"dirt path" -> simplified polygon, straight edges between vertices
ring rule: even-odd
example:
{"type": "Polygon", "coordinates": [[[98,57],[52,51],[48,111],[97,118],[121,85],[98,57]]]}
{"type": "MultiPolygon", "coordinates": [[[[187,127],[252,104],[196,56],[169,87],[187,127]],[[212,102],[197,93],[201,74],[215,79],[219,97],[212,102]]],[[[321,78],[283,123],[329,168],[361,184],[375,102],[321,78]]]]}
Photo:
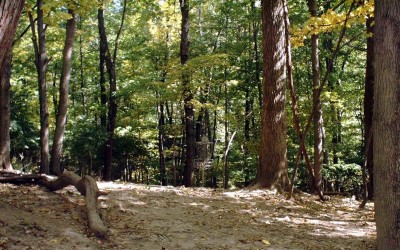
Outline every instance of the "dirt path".
{"type": "Polygon", "coordinates": [[[367,209],[362,211],[356,209],[359,203],[350,199],[335,198],[324,204],[316,201],[316,197],[303,195],[294,201],[287,201],[281,196],[268,191],[256,190],[250,191],[244,190],[225,192],[199,188],[193,189],[105,183],[99,183],[100,189],[110,193],[106,196],[100,196],[102,217],[111,232],[108,240],[98,240],[89,233],[86,227],[85,210],[83,198],[71,187],[60,192],[52,193],[40,187],[17,186],[6,184],[0,184],[0,248],[5,249],[159,249],[351,249],[374,249],[376,235],[372,204],[368,204],[367,209]]]}

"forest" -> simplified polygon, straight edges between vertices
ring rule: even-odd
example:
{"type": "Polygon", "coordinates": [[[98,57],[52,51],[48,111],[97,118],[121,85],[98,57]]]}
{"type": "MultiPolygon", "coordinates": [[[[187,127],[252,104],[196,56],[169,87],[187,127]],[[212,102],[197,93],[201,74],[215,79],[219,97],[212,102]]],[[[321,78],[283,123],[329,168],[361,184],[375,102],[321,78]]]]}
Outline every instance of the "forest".
{"type": "MultiPolygon", "coordinates": [[[[39,185],[56,192],[58,201],[46,206],[57,206],[81,225],[86,202],[88,226],[101,242],[90,241],[88,232],[64,237],[31,221],[17,224],[22,231],[37,232],[28,242],[34,246],[36,237],[54,237],[54,243],[69,249],[85,244],[91,249],[130,249],[123,231],[148,230],[145,222],[127,223],[142,213],[153,219],[163,214],[171,220],[164,225],[168,232],[179,230],[170,225],[180,219],[177,210],[181,209],[187,218],[182,227],[201,235],[200,226],[224,235],[224,231],[208,220],[214,217],[233,228],[247,223],[240,213],[244,210],[257,226],[275,227],[276,235],[257,235],[255,228],[248,224],[249,236],[238,239],[242,232],[232,233],[223,244],[211,235],[202,235],[204,243],[181,243],[188,239],[161,233],[140,235],[130,241],[150,240],[137,245],[137,249],[263,249],[322,249],[321,244],[291,240],[279,242],[279,233],[291,223],[300,224],[314,216],[321,220],[313,230],[327,232],[342,220],[348,222],[339,236],[317,234],[328,249],[396,249],[400,247],[399,201],[400,157],[398,115],[400,111],[399,59],[398,42],[400,4],[393,0],[374,1],[370,0],[216,0],[0,0],[0,144],[1,194],[6,202],[4,215],[13,213],[11,205],[33,196],[32,207],[49,201],[40,197],[53,195],[39,185]],[[95,229],[103,221],[112,229],[95,229]],[[18,189],[23,191],[14,200],[11,193],[18,189]],[[224,215],[217,216],[208,210],[213,207],[224,215]],[[351,219],[363,226],[358,229],[351,224],[351,219]],[[155,212],[156,208],[165,208],[168,212],[155,212]],[[67,237],[77,240],[67,244],[67,237]],[[85,196],[84,202],[75,190],[85,196]],[[339,237],[343,243],[335,245],[339,237]]],[[[19,246],[19,242],[0,229],[0,247],[19,246]]],[[[298,239],[307,228],[299,228],[292,232],[298,239]]],[[[24,204],[15,206],[27,217],[24,204]]],[[[1,225],[13,224],[0,216],[1,225]]]]}

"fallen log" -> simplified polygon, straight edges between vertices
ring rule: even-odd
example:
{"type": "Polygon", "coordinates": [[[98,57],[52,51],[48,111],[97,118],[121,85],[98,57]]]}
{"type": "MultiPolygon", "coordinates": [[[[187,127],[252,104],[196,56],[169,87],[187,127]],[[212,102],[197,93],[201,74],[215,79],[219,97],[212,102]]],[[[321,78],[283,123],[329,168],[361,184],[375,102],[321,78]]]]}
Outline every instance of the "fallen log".
{"type": "Polygon", "coordinates": [[[100,192],[94,178],[88,175],[81,177],[70,171],[64,171],[61,175],[54,179],[48,176],[42,175],[23,175],[11,172],[3,173],[0,177],[0,183],[24,184],[29,183],[38,184],[47,187],[49,190],[54,191],[60,190],[71,185],[75,187],[85,198],[86,207],[88,223],[89,228],[97,237],[102,238],[106,237],[107,233],[107,229],[100,217],[97,204],[97,199],[99,195],[105,194],[104,192],[100,192]]]}

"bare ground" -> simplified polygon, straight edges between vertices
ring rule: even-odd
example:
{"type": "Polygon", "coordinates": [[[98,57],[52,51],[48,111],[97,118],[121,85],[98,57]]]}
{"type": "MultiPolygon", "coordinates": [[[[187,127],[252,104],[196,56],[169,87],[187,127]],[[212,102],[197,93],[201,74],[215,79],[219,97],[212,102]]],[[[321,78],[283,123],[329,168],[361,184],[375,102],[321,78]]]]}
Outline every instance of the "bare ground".
{"type": "Polygon", "coordinates": [[[9,184],[0,184],[0,249],[164,249],[353,249],[375,249],[376,232],[373,216],[373,204],[369,203],[364,211],[358,209],[359,202],[349,198],[335,197],[324,203],[318,202],[317,197],[306,195],[296,196],[296,200],[288,201],[282,196],[266,190],[246,190],[226,191],[201,188],[180,188],[108,183],[99,183],[100,190],[107,191],[108,195],[99,197],[102,217],[109,230],[109,238],[101,240],[91,235],[87,228],[84,200],[72,187],[53,193],[39,186],[17,186],[9,184]]]}

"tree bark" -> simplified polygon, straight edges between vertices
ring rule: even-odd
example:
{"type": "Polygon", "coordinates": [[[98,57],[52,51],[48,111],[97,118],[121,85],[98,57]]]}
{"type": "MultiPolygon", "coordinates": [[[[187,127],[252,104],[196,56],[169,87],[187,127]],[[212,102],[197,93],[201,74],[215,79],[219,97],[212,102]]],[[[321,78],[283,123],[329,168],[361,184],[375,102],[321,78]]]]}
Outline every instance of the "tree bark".
{"type": "MultiPolygon", "coordinates": [[[[314,184],[314,188],[321,200],[326,200],[320,188],[321,187],[316,186],[314,170],[311,164],[304,141],[305,137],[301,129],[299,115],[298,107],[295,93],[293,79],[293,70],[292,63],[290,37],[289,30],[290,24],[289,20],[287,2],[285,2],[284,5],[285,32],[285,49],[287,70],[287,74],[288,84],[290,88],[290,95],[292,103],[291,108],[292,106],[293,120],[294,126],[296,131],[300,146],[298,152],[296,156],[294,168],[289,191],[288,200],[292,197],[294,189],[294,184],[297,173],[298,168],[300,159],[300,155],[304,156],[307,168],[309,172],[310,176],[312,180],[312,184],[314,184]]],[[[308,126],[312,120],[309,120],[308,126]]],[[[310,119],[312,119],[312,115],[310,119]]]]}
{"type": "MultiPolygon", "coordinates": [[[[108,50],[108,45],[104,45],[104,40],[100,38],[100,42],[99,51],[100,52],[99,59],[99,67],[100,77],[99,81],[100,85],[100,123],[102,127],[106,130],[107,126],[107,98],[106,89],[105,64],[105,60],[106,54],[108,50]]],[[[100,22],[100,18],[99,20],[99,32],[101,34],[105,34],[104,25],[104,21],[100,22]],[[103,23],[101,27],[100,23],[103,23]]],[[[103,14],[101,13],[102,14],[97,14],[103,18],[103,14]]],[[[99,9],[99,13],[104,11],[99,9]]]]}
{"type": "MultiPolygon", "coordinates": [[[[79,49],[80,75],[81,98],[82,106],[83,113],[86,118],[87,115],[86,102],[85,87],[84,70],[84,60],[83,43],[82,34],[80,34],[79,39],[79,49]]],[[[82,17],[80,17],[79,26],[80,26],[79,29],[82,30],[82,21],[83,23],[82,17]]]]}
{"type": "Polygon", "coordinates": [[[162,186],[166,186],[167,185],[166,166],[165,158],[164,145],[164,137],[165,121],[165,117],[164,106],[163,102],[160,102],[159,107],[159,112],[158,133],[158,147],[159,153],[160,173],[160,181],[162,186]]]}
{"type": "Polygon", "coordinates": [[[10,83],[11,73],[12,55],[13,54],[9,53],[8,57],[3,65],[3,67],[0,72],[0,133],[0,169],[9,170],[13,169],[11,162],[10,155],[10,128],[9,130],[10,124],[10,83]]]}
{"type": "Polygon", "coordinates": [[[37,0],[37,27],[38,39],[37,39],[33,17],[31,13],[29,13],[30,24],[32,32],[32,38],[35,54],[35,64],[38,76],[39,103],[40,107],[40,169],[40,173],[50,174],[49,173],[49,116],[47,100],[47,88],[46,77],[47,67],[48,61],[46,51],[46,42],[44,20],[43,9],[42,11],[43,4],[43,0],[37,0]]]}
{"type": "Polygon", "coordinates": [[[367,32],[370,36],[367,38],[367,50],[366,73],[365,83],[364,102],[364,147],[368,148],[366,152],[366,169],[368,173],[368,177],[367,188],[368,194],[367,196],[369,200],[373,200],[373,141],[369,142],[370,146],[368,147],[368,138],[370,138],[370,131],[372,130],[373,116],[374,90],[374,70],[373,66],[374,56],[374,38],[372,35],[374,32],[374,26],[372,25],[374,21],[374,17],[368,17],[366,24],[367,32]]]}
{"type": "Polygon", "coordinates": [[[262,131],[261,140],[260,161],[257,169],[256,186],[263,188],[273,188],[284,189],[288,187],[287,166],[286,121],[286,114],[285,109],[286,99],[285,95],[286,73],[285,40],[284,7],[284,1],[262,0],[263,53],[263,98],[262,121],[262,131]]]}
{"type": "Polygon", "coordinates": [[[112,163],[113,155],[112,151],[114,142],[114,136],[116,124],[117,112],[117,90],[116,71],[115,66],[117,55],[118,47],[118,43],[122,30],[125,18],[126,8],[127,4],[126,0],[124,0],[122,17],[120,26],[117,33],[115,43],[113,56],[112,57],[109,49],[108,42],[105,29],[104,20],[104,14],[103,9],[104,1],[101,1],[102,6],[98,10],[98,26],[100,41],[100,73],[105,68],[102,64],[102,58],[104,60],[109,78],[108,115],[107,130],[108,134],[108,138],[105,145],[105,156],[104,163],[103,176],[103,180],[108,181],[112,181],[112,163]]]}
{"type": "Polygon", "coordinates": [[[73,17],[67,21],[66,28],[66,36],[65,43],[63,51],[63,62],[60,83],[59,95],[58,110],[56,120],[56,125],[52,148],[51,153],[50,170],[52,174],[58,175],[62,173],[60,165],[64,137],[65,127],[67,121],[68,101],[68,93],[69,85],[71,74],[71,67],[73,47],[75,35],[76,26],[75,11],[69,8],[68,13],[73,17]]]}
{"type": "Polygon", "coordinates": [[[12,169],[10,157],[10,137],[9,133],[10,117],[10,87],[11,67],[12,53],[11,55],[12,45],[17,26],[24,4],[24,0],[2,0],[0,3],[0,73],[0,113],[1,111],[0,120],[0,169],[12,169]]]}
{"type": "Polygon", "coordinates": [[[39,92],[40,114],[40,141],[41,155],[40,172],[47,174],[49,173],[49,157],[50,159],[49,150],[49,116],[47,100],[47,88],[46,77],[47,67],[48,61],[46,51],[46,40],[45,33],[44,16],[42,8],[43,4],[43,0],[37,0],[38,16],[38,36],[39,40],[38,53],[38,59],[37,68],[38,76],[39,92]]]}
{"type": "MultiPolygon", "coordinates": [[[[253,31],[253,39],[254,47],[253,45],[254,53],[255,69],[254,80],[256,84],[258,92],[258,100],[259,108],[262,109],[262,83],[260,79],[260,68],[261,70],[260,63],[260,57],[258,41],[259,27],[259,21],[255,20],[254,19],[252,23],[253,31]]],[[[256,10],[255,1],[251,1],[251,7],[252,11],[256,10]]]]}
{"type": "MultiPolygon", "coordinates": [[[[193,94],[190,88],[190,82],[189,75],[183,71],[182,78],[183,91],[184,105],[185,126],[186,150],[186,154],[184,170],[184,185],[187,187],[192,187],[194,184],[194,168],[195,148],[196,142],[194,124],[194,108],[192,102],[193,98],[193,94]]],[[[189,58],[189,0],[180,0],[180,6],[182,18],[181,25],[181,33],[180,52],[181,64],[184,65],[186,64],[189,58]]]]}
{"type": "MultiPolygon", "coordinates": [[[[100,73],[105,66],[101,66],[103,57],[101,56],[104,55],[104,62],[107,68],[107,72],[109,76],[109,89],[108,120],[106,128],[108,133],[108,138],[105,145],[104,159],[103,180],[108,181],[112,181],[112,153],[114,134],[116,119],[116,79],[115,66],[111,58],[108,42],[105,29],[104,20],[104,16],[103,5],[98,10],[98,25],[100,41],[100,73]]],[[[104,120],[101,122],[104,123],[104,120]]]]}
{"type": "Polygon", "coordinates": [[[373,124],[373,136],[374,184],[375,215],[377,231],[377,249],[400,249],[400,145],[399,141],[400,135],[400,86],[399,82],[400,76],[400,25],[400,2],[395,0],[381,0],[375,2],[375,42],[374,55],[375,59],[374,63],[375,71],[373,124]]]}
{"type": "Polygon", "coordinates": [[[7,63],[8,57],[12,47],[12,43],[14,38],[17,26],[24,4],[25,0],[2,0],[0,3],[0,49],[1,47],[0,56],[0,69],[3,69],[7,63]]]}
{"type": "MultiPolygon", "coordinates": [[[[311,178],[311,181],[316,181],[311,186],[312,191],[316,191],[314,186],[318,186],[317,190],[321,190],[322,178],[323,150],[323,130],[322,109],[322,105],[321,98],[319,94],[320,82],[320,75],[319,54],[318,43],[319,43],[317,34],[313,34],[311,37],[311,48],[312,68],[313,90],[313,105],[315,105],[315,110],[313,114],[314,136],[314,170],[315,178],[311,178]]],[[[316,0],[308,0],[308,5],[310,13],[312,17],[317,17],[317,4],[316,0]]]]}

